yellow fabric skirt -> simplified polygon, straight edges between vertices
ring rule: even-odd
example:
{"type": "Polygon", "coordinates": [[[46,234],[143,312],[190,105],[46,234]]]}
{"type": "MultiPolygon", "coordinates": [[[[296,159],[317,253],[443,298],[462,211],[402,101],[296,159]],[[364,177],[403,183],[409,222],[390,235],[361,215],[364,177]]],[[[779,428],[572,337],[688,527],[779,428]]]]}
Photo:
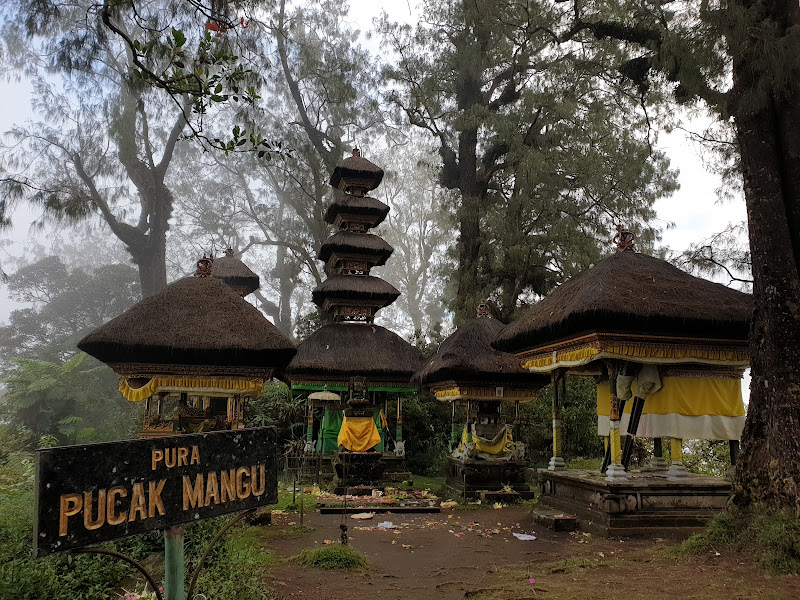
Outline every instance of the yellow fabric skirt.
{"type": "MultiPolygon", "coordinates": [[[[636,435],[640,437],[674,437],[684,439],[739,439],[745,421],[745,408],[742,400],[741,379],[693,378],[663,377],[661,389],[647,397],[644,403],[642,415],[636,435]]],[[[609,384],[597,384],[598,435],[608,435],[610,406],[609,384]]],[[[626,402],[620,425],[621,431],[627,431],[628,420],[633,404],[632,398],[626,402]]],[[[635,395],[635,381],[633,389],[635,395]]]]}
{"type": "Polygon", "coordinates": [[[376,446],[381,441],[380,434],[373,418],[371,417],[350,417],[344,416],[337,440],[338,445],[342,446],[349,451],[358,452],[364,452],[376,446]]]}

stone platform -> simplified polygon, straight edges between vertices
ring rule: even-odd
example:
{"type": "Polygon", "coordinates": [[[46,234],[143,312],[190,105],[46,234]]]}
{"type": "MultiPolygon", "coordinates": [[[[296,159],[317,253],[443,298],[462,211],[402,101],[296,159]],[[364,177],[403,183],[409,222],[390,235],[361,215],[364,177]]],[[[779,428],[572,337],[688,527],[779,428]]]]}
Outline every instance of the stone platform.
{"type": "Polygon", "coordinates": [[[528,461],[518,460],[504,460],[458,459],[450,456],[447,463],[447,474],[445,486],[452,492],[466,499],[475,499],[481,497],[481,492],[493,492],[514,491],[517,499],[526,499],[533,498],[535,494],[526,478],[526,471],[529,466],[528,461]]]}
{"type": "Polygon", "coordinates": [[[609,483],[605,481],[605,475],[595,471],[578,470],[554,471],[539,469],[540,502],[544,505],[576,517],[580,529],[608,537],[646,535],[684,537],[703,529],[708,520],[717,512],[725,508],[732,485],[726,479],[688,474],[677,481],[668,480],[666,471],[636,471],[628,473],[629,481],[609,483]]]}

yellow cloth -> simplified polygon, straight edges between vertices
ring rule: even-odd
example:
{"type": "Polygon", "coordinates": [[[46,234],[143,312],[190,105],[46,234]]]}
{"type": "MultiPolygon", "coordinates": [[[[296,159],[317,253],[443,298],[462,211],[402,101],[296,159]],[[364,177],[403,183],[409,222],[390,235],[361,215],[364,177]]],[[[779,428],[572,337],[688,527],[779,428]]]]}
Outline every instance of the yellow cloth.
{"type": "MultiPolygon", "coordinates": [[[[662,381],[662,388],[648,396],[643,407],[643,414],[676,414],[690,416],[712,415],[737,417],[746,415],[741,393],[741,379],[694,378],[664,377],[662,381]]],[[[597,384],[597,415],[608,416],[610,411],[609,384],[597,384]]],[[[624,412],[630,414],[633,401],[627,401],[624,412]]],[[[636,383],[631,387],[635,394],[636,383]]]]}
{"type": "Polygon", "coordinates": [[[344,416],[339,434],[337,440],[338,445],[342,446],[349,451],[358,452],[362,452],[366,451],[380,443],[381,439],[380,434],[373,418],[371,417],[350,417],[344,416]]]}
{"type": "Polygon", "coordinates": [[[131,387],[128,382],[128,378],[120,377],[119,391],[128,401],[137,402],[143,400],[160,392],[187,392],[199,395],[206,395],[223,394],[257,396],[263,392],[263,381],[259,380],[239,378],[210,377],[172,376],[155,376],[144,386],[137,388],[131,387]]]}
{"type": "MultiPolygon", "coordinates": [[[[513,448],[513,433],[511,428],[506,426],[491,440],[472,434],[472,440],[475,444],[475,448],[477,452],[497,457],[509,455],[513,448]]],[[[462,443],[467,444],[467,428],[465,425],[462,435],[462,443]]]]}
{"type": "Polygon", "coordinates": [[[521,367],[536,372],[548,372],[560,367],[575,367],[584,365],[601,358],[634,359],[638,362],[648,362],[656,364],[671,364],[683,362],[693,362],[705,364],[739,365],[746,366],[749,362],[749,355],[747,349],[735,350],[688,346],[684,347],[675,347],[641,344],[627,344],[623,342],[604,345],[600,347],[587,347],[566,352],[555,352],[525,361],[521,367]]]}

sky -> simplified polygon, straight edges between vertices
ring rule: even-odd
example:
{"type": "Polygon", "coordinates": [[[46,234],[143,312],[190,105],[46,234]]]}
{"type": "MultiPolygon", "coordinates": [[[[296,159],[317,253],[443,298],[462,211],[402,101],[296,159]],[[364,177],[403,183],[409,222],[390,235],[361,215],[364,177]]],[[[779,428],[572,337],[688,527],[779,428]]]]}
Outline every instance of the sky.
{"type": "MultiPolygon", "coordinates": [[[[684,131],[677,130],[669,134],[660,134],[659,145],[666,150],[673,166],[679,170],[680,189],[671,197],[659,200],[655,205],[660,225],[664,228],[661,244],[678,252],[692,244],[724,229],[728,223],[744,221],[746,217],[743,198],[719,205],[716,190],[720,184],[719,178],[705,169],[701,156],[701,149],[689,139],[684,131]]],[[[417,16],[413,0],[388,1],[384,0],[351,0],[351,21],[364,33],[372,29],[372,21],[385,9],[393,20],[415,23],[417,16]]],[[[14,229],[0,234],[0,264],[9,265],[9,256],[19,255],[37,232],[31,232],[29,227],[37,213],[20,205],[13,214],[14,229]]],[[[0,132],[6,131],[15,123],[22,123],[31,116],[30,89],[24,82],[19,84],[6,84],[3,109],[0,113],[0,132]]],[[[4,289],[0,287],[0,322],[5,322],[14,305],[8,298],[4,289]]],[[[701,132],[705,124],[700,121],[690,121],[683,124],[686,129],[701,132]]],[[[378,44],[378,39],[374,38],[364,45],[378,44]]]]}

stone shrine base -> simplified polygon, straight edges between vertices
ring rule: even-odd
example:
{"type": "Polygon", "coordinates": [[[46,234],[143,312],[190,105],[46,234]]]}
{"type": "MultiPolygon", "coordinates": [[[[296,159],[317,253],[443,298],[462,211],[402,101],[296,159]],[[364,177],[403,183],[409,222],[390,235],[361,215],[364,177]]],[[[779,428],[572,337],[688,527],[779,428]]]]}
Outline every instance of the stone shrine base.
{"type": "MultiPolygon", "coordinates": [[[[526,478],[526,470],[529,466],[528,461],[518,460],[504,460],[460,459],[450,456],[447,460],[447,474],[445,486],[453,493],[467,499],[474,499],[478,498],[501,502],[501,498],[481,493],[486,492],[499,493],[513,491],[514,500],[534,498],[535,494],[526,478]]],[[[510,503],[511,499],[507,498],[505,502],[510,503]]]]}
{"type": "Polygon", "coordinates": [[[579,529],[609,537],[644,535],[687,536],[703,529],[710,518],[717,512],[725,508],[731,489],[730,481],[722,478],[686,474],[677,481],[667,480],[667,471],[635,471],[627,473],[628,481],[606,483],[604,474],[597,471],[577,470],[553,471],[538,469],[541,505],[576,517],[579,529]]]}

